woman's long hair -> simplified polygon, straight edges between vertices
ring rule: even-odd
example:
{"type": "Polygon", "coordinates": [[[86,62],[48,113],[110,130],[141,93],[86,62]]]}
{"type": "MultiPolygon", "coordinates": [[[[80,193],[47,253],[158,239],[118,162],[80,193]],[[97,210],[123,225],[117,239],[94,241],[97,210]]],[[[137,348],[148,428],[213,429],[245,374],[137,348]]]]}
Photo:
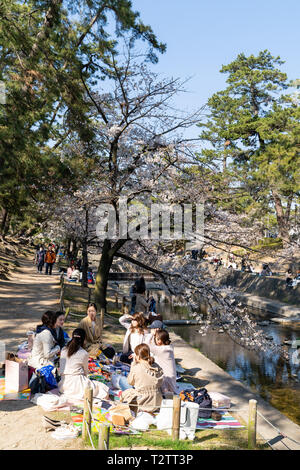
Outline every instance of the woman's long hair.
{"type": "Polygon", "coordinates": [[[133,320],[134,320],[138,323],[137,327],[130,326],[130,331],[133,332],[134,332],[137,328],[140,334],[141,334],[145,333],[144,332],[147,328],[145,319],[142,313],[138,312],[137,312],[133,314],[132,319],[133,320]]]}
{"type": "MultiPolygon", "coordinates": [[[[57,344],[62,348],[64,347],[66,341],[64,336],[63,329],[60,327],[59,326],[58,335],[56,330],[53,326],[53,334],[56,340],[57,344]]],[[[55,323],[60,316],[64,316],[65,318],[65,313],[62,311],[58,311],[54,313],[55,321],[55,323]]],[[[54,325],[55,327],[55,324],[54,325]]]]}
{"type": "Polygon", "coordinates": [[[171,344],[168,331],[164,330],[165,329],[161,329],[157,331],[155,335],[155,342],[157,345],[156,340],[158,340],[162,341],[163,345],[167,345],[171,344]]]}
{"type": "Polygon", "coordinates": [[[73,331],[72,335],[72,339],[67,346],[67,356],[70,357],[78,351],[83,346],[86,335],[85,331],[80,328],[78,328],[73,331]]]}
{"type": "Polygon", "coordinates": [[[43,314],[41,319],[42,323],[43,324],[38,326],[38,327],[42,327],[43,326],[51,329],[54,328],[57,318],[55,312],[53,311],[48,310],[43,314]]]}
{"type": "Polygon", "coordinates": [[[136,347],[134,352],[137,357],[142,360],[147,361],[150,366],[154,363],[154,359],[150,354],[150,349],[148,345],[144,343],[143,343],[137,346],[136,347]]]}

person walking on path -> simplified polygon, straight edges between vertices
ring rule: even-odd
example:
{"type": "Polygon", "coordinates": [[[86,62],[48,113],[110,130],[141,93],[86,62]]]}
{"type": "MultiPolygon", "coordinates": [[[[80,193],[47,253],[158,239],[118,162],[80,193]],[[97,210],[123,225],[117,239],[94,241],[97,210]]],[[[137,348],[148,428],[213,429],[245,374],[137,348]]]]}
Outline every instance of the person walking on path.
{"type": "Polygon", "coordinates": [[[42,274],[42,270],[45,262],[45,255],[46,253],[44,247],[43,248],[42,244],[36,252],[35,263],[37,266],[37,271],[42,274]]]}
{"type": "Polygon", "coordinates": [[[45,255],[45,259],[46,267],[45,274],[48,275],[48,272],[50,276],[52,273],[53,266],[56,260],[56,256],[55,251],[52,246],[53,245],[49,245],[48,249],[45,255]]]}

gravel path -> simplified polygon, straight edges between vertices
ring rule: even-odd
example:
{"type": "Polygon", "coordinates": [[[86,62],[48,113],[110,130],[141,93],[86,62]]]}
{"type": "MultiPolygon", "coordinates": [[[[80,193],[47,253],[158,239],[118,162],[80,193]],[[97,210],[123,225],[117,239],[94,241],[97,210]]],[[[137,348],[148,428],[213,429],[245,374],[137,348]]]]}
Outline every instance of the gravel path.
{"type": "MultiPolygon", "coordinates": [[[[26,339],[26,331],[36,327],[44,311],[51,309],[59,309],[59,278],[58,271],[54,268],[52,276],[41,275],[37,273],[31,257],[23,257],[19,259],[20,267],[11,275],[9,280],[0,280],[0,340],[5,342],[6,350],[16,352],[17,346],[26,339]]],[[[46,433],[42,427],[41,408],[28,401],[13,401],[0,401],[0,450],[18,449],[34,450],[79,449],[81,445],[81,439],[76,439],[65,441],[57,441],[50,437],[50,433],[46,433]]]]}

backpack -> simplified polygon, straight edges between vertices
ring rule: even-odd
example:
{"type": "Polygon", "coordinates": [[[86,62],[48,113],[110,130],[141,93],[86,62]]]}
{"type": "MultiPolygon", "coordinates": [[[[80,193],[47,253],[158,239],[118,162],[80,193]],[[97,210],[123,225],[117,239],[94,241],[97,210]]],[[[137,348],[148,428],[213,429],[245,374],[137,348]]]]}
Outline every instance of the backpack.
{"type": "Polygon", "coordinates": [[[199,418],[207,419],[211,418],[212,409],[212,400],[207,391],[205,388],[203,388],[196,390],[187,390],[181,391],[179,395],[182,401],[190,401],[199,404],[199,418]],[[209,408],[206,410],[201,408],[209,408]]]}
{"type": "Polygon", "coordinates": [[[31,394],[41,393],[43,394],[50,390],[49,389],[49,388],[46,381],[45,376],[41,375],[38,371],[35,371],[30,382],[29,387],[31,390],[31,394]]]}

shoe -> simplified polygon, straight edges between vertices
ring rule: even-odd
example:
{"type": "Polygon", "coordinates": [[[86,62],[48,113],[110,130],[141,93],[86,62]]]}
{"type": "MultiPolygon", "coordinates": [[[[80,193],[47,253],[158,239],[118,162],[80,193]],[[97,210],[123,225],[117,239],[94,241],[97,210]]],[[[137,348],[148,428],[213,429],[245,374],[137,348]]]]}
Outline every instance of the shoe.
{"type": "Polygon", "coordinates": [[[61,421],[53,420],[47,417],[48,416],[43,416],[43,426],[46,431],[47,432],[52,431],[57,429],[63,425],[67,425],[67,422],[65,421],[61,421]]]}
{"type": "Polygon", "coordinates": [[[59,424],[54,424],[50,422],[48,422],[45,418],[44,416],[43,422],[43,426],[46,431],[47,432],[52,431],[57,429],[61,426],[60,422],[59,424]]]}
{"type": "Polygon", "coordinates": [[[44,420],[50,423],[51,424],[56,425],[54,426],[65,424],[69,424],[66,421],[62,420],[63,421],[55,420],[54,420],[46,416],[43,416],[44,420]]]}

